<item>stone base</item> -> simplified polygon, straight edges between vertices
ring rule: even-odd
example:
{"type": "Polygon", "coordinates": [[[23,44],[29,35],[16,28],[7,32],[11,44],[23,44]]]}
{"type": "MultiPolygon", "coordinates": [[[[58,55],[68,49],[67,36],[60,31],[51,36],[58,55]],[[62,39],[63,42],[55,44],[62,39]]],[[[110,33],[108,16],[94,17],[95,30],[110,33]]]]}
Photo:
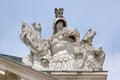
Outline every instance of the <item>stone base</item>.
{"type": "Polygon", "coordinates": [[[47,72],[47,73],[59,80],[107,80],[107,71],[76,71],[78,72],[74,71],[51,71],[47,72]]]}

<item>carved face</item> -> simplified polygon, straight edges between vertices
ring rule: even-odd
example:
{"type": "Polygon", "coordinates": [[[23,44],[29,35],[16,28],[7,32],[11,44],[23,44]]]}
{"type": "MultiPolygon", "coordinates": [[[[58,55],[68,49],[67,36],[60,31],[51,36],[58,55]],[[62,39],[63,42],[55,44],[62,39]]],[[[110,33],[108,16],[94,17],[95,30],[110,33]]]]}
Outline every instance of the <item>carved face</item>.
{"type": "Polygon", "coordinates": [[[55,34],[62,30],[63,30],[64,27],[67,27],[67,24],[65,19],[63,18],[58,18],[60,19],[56,19],[53,25],[53,30],[54,28],[53,34],[55,34]]]}
{"type": "Polygon", "coordinates": [[[57,22],[56,26],[56,30],[57,32],[62,31],[64,26],[63,27],[63,23],[64,22],[61,21],[57,22]]]}

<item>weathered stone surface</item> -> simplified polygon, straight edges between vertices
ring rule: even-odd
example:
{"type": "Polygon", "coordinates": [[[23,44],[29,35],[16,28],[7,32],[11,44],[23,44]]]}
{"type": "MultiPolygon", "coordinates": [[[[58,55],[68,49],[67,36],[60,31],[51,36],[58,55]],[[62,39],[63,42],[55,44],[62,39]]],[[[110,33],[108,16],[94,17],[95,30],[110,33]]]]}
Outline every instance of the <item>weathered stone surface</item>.
{"type": "Polygon", "coordinates": [[[103,71],[99,72],[95,71],[94,72],[92,71],[88,72],[90,71],[57,71],[53,72],[55,71],[51,72],[53,71],[49,72],[50,75],[58,79],[59,80],[106,80],[107,76],[107,71],[103,71]]]}
{"type": "Polygon", "coordinates": [[[31,29],[29,25],[23,22],[22,25],[22,32],[20,36],[21,40],[27,45],[30,50],[30,54],[25,57],[23,57],[23,63],[30,66],[35,69],[38,70],[44,69],[57,70],[70,70],[89,69],[102,70],[102,66],[104,61],[105,55],[105,54],[101,47],[97,49],[93,47],[92,41],[94,37],[96,34],[96,32],[91,29],[89,29],[81,40],[80,39],[80,34],[78,31],[78,30],[72,28],[68,26],[67,27],[67,22],[63,15],[63,10],[65,9],[61,8],[59,9],[55,8],[55,16],[56,18],[54,22],[53,23],[53,33],[48,39],[44,39],[41,37],[41,33],[42,29],[40,25],[34,22],[32,25],[34,29],[34,30],[31,29]]]}
{"type": "Polygon", "coordinates": [[[6,70],[5,73],[5,80],[21,80],[21,76],[20,76],[16,74],[6,70]]]}
{"type": "Polygon", "coordinates": [[[56,79],[51,76],[39,71],[37,71],[31,68],[20,63],[13,60],[9,59],[5,57],[1,57],[0,55],[0,80],[19,80],[19,79],[22,80],[58,80],[56,79]],[[5,76],[5,79],[4,78],[5,76]],[[21,76],[21,79],[20,78],[21,76]]]}
{"type": "Polygon", "coordinates": [[[14,61],[0,56],[0,80],[5,80],[4,77],[7,77],[7,80],[8,80],[12,79],[8,77],[12,77],[8,75],[12,73],[12,75],[13,75],[15,76],[11,78],[15,78],[11,80],[17,80],[17,79],[19,80],[21,76],[21,80],[106,80],[107,76],[107,71],[96,71],[92,69],[87,69],[71,70],[45,70],[37,71],[31,68],[19,63],[17,63],[14,61]],[[5,76],[6,75],[8,76],[5,76]]]}

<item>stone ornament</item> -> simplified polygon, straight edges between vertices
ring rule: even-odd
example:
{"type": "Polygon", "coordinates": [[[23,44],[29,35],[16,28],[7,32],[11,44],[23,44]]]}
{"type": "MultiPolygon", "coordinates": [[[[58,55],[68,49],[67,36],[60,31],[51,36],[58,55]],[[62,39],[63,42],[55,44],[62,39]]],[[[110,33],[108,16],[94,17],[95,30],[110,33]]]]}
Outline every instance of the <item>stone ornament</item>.
{"type": "Polygon", "coordinates": [[[32,25],[34,29],[33,31],[30,26],[27,23],[23,22],[22,25],[22,31],[20,37],[21,39],[30,50],[30,54],[22,58],[23,63],[37,70],[42,70],[46,69],[53,70],[68,70],[91,69],[102,70],[102,66],[104,61],[105,55],[105,54],[101,47],[97,49],[95,49],[92,43],[92,41],[94,37],[96,34],[97,33],[91,30],[93,29],[89,29],[81,40],[80,39],[80,34],[78,31],[78,30],[72,28],[68,26],[67,27],[67,22],[63,15],[63,8],[58,8],[60,9],[55,8],[55,16],[56,18],[53,23],[53,34],[47,39],[43,39],[41,36],[42,27],[38,24],[34,22],[32,25]]]}
{"type": "Polygon", "coordinates": [[[4,80],[21,80],[21,76],[20,76],[16,74],[6,70],[5,73],[5,75],[4,80]]]}

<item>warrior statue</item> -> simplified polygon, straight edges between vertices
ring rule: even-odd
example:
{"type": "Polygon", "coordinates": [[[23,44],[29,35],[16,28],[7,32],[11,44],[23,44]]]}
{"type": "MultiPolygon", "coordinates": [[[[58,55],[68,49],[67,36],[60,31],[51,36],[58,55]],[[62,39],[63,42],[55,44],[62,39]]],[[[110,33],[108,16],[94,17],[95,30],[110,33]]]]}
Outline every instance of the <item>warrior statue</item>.
{"type": "Polygon", "coordinates": [[[20,36],[21,40],[27,45],[30,50],[30,54],[22,58],[23,62],[23,63],[37,70],[49,69],[52,70],[70,70],[89,69],[102,70],[102,66],[104,61],[105,55],[105,54],[101,47],[97,49],[95,49],[92,43],[93,39],[96,34],[96,32],[91,29],[88,30],[81,40],[80,39],[80,35],[79,31],[68,26],[67,27],[67,22],[63,14],[64,9],[62,8],[58,8],[60,9],[55,8],[55,17],[56,17],[53,23],[53,34],[47,39],[42,39],[41,34],[42,29],[40,24],[38,24],[34,22],[32,25],[34,29],[33,31],[30,27],[30,26],[23,22],[22,25],[22,32],[20,36]]]}

